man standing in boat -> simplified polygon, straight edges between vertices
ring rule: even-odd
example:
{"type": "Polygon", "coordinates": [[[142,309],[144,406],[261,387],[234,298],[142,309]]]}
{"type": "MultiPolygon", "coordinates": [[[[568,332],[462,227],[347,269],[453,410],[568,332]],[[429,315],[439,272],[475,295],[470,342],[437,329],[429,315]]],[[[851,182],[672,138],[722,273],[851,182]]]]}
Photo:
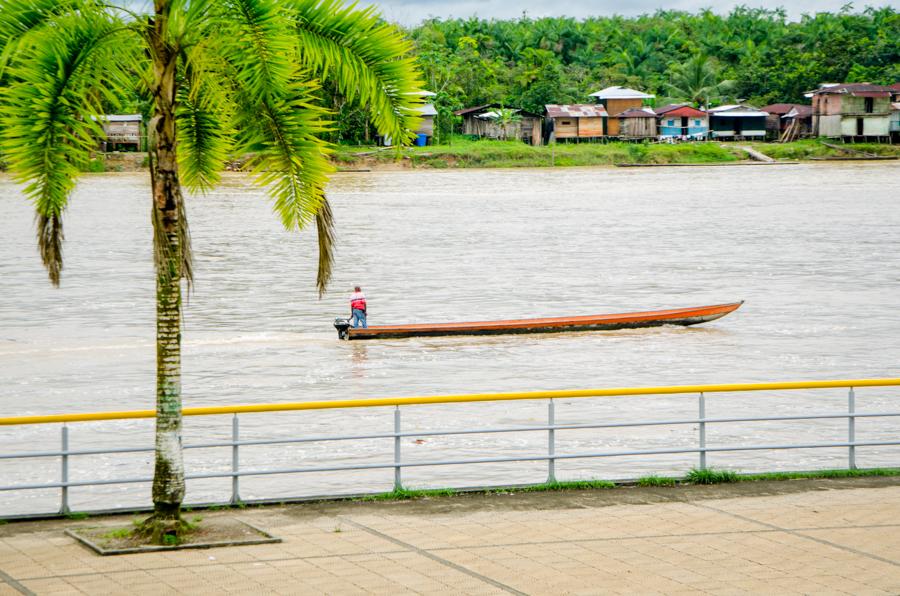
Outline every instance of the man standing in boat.
{"type": "Polygon", "coordinates": [[[350,300],[351,313],[350,322],[354,328],[358,328],[361,324],[363,328],[367,328],[366,313],[366,300],[365,296],[361,290],[360,286],[355,286],[354,291],[351,295],[350,300]]]}

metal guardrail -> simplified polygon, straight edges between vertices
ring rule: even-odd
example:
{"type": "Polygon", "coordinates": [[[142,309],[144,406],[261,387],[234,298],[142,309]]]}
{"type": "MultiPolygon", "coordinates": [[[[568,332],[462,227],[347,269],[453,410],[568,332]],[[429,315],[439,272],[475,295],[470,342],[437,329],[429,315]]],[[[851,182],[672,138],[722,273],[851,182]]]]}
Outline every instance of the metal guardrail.
{"type": "MultiPolygon", "coordinates": [[[[426,396],[185,408],[184,416],[232,415],[231,440],[185,445],[183,449],[231,448],[231,468],[230,472],[186,474],[186,480],[230,478],[232,482],[230,503],[240,503],[240,477],[357,470],[394,469],[394,489],[401,489],[403,468],[490,463],[547,461],[548,481],[556,481],[556,462],[560,460],[697,453],[699,469],[707,469],[707,453],[797,449],[847,448],[849,469],[856,469],[856,448],[864,446],[897,446],[900,441],[857,441],[856,420],[860,418],[900,417],[900,412],[857,412],[855,401],[857,388],[900,386],[900,378],[823,381],[675,386],[426,396]],[[394,432],[348,435],[332,435],[253,440],[240,440],[239,415],[250,413],[350,408],[394,407],[394,432]],[[401,422],[401,407],[410,405],[502,401],[511,400],[548,400],[547,424],[530,426],[403,432],[401,422]],[[393,439],[393,462],[290,468],[241,470],[240,447],[362,440],[368,439],[393,439]],[[668,394],[697,394],[697,417],[583,424],[556,424],[555,399],[565,399],[668,394]],[[772,391],[827,388],[848,388],[847,412],[776,416],[706,417],[706,395],[710,393],[772,391]],[[488,457],[453,460],[402,461],[402,438],[507,433],[514,432],[547,432],[547,453],[520,456],[488,457]],[[568,453],[556,453],[556,431],[674,425],[698,425],[697,447],[568,453]],[[830,419],[847,419],[847,441],[782,444],[710,446],[707,442],[707,424],[830,419]]],[[[68,423],[146,418],[155,417],[155,410],[0,417],[0,426],[13,426],[61,423],[60,451],[37,451],[0,455],[0,460],[60,457],[59,482],[0,486],[2,492],[60,488],[60,514],[69,513],[69,488],[153,482],[151,477],[139,477],[72,481],[69,477],[69,461],[72,457],[96,455],[153,452],[153,447],[134,447],[72,450],[69,444],[68,423]]]]}

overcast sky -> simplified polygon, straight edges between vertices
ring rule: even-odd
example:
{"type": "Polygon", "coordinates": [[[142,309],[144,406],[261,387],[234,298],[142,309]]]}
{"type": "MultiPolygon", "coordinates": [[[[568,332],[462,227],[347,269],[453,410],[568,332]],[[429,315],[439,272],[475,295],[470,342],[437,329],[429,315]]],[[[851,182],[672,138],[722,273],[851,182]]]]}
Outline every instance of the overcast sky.
{"type": "MultiPolygon", "coordinates": [[[[364,1],[359,4],[374,3],[388,20],[406,25],[414,25],[431,16],[444,18],[477,16],[483,18],[515,18],[521,16],[524,9],[530,17],[555,16],[569,16],[581,18],[591,16],[606,16],[614,14],[629,16],[652,12],[660,8],[694,11],[713,6],[716,12],[727,12],[736,5],[771,8],[784,7],[791,19],[798,19],[803,13],[823,11],[838,11],[848,0],[750,0],[746,1],[674,0],[661,1],[657,0],[488,0],[376,0],[364,1]]],[[[900,0],[881,0],[872,2],[853,3],[857,9],[867,5],[900,7],[900,0]]]]}

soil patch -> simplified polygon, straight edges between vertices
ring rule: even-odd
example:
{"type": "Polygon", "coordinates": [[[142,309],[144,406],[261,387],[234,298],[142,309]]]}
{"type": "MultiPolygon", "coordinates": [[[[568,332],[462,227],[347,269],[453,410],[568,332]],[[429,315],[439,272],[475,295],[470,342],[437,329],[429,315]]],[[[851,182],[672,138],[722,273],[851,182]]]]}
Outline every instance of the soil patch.
{"type": "Polygon", "coordinates": [[[281,542],[280,538],[275,537],[263,530],[244,521],[229,517],[215,517],[198,523],[194,529],[182,536],[177,544],[161,545],[148,544],[146,538],[135,534],[135,525],[124,526],[119,524],[85,527],[67,530],[66,533],[100,555],[110,555],[160,551],[260,544],[281,542]]]}

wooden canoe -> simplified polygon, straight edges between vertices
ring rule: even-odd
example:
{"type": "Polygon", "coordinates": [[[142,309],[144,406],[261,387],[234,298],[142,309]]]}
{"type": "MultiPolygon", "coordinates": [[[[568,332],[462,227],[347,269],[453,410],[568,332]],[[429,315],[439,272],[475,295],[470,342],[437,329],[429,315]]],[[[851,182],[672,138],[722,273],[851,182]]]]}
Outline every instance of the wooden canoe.
{"type": "Polygon", "coordinates": [[[689,326],[716,320],[738,309],[744,302],[688,308],[600,315],[511,320],[372,326],[366,329],[350,327],[346,319],[337,319],[334,324],[341,339],[353,340],[465,335],[487,335],[529,333],[549,333],[625,329],[670,325],[689,326]]]}

